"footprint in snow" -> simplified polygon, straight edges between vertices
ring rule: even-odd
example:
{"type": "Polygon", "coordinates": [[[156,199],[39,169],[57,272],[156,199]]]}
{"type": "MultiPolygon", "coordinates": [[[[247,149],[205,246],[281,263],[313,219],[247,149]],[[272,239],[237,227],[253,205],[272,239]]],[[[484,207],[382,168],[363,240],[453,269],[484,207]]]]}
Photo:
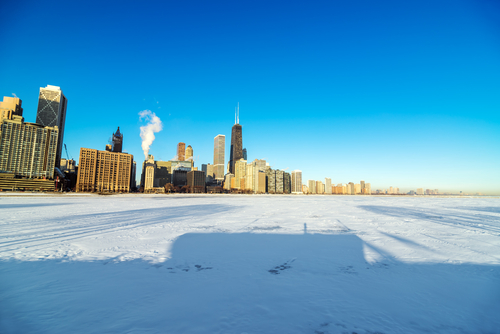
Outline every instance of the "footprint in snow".
{"type": "Polygon", "coordinates": [[[173,267],[167,267],[168,270],[170,270],[169,273],[174,273],[178,272],[175,270],[179,270],[183,272],[189,272],[190,270],[191,269],[195,270],[198,272],[204,270],[214,269],[212,268],[214,267],[204,267],[200,265],[194,265],[195,268],[192,268],[189,266],[176,266],[175,268],[173,267]]]}
{"type": "Polygon", "coordinates": [[[292,260],[288,261],[281,265],[277,266],[270,270],[267,271],[271,273],[272,274],[277,275],[281,273],[279,272],[291,268],[290,263],[294,262],[295,259],[292,260]]]}

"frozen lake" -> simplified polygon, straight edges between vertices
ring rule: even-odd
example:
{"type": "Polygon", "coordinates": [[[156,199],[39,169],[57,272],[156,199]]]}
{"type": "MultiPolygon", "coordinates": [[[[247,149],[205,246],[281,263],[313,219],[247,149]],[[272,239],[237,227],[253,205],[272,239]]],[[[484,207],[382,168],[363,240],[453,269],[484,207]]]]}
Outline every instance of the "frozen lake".
{"type": "Polygon", "coordinates": [[[35,196],[4,196],[0,196],[0,333],[358,333],[500,333],[500,198],[453,198],[342,196],[197,195],[35,196]]]}

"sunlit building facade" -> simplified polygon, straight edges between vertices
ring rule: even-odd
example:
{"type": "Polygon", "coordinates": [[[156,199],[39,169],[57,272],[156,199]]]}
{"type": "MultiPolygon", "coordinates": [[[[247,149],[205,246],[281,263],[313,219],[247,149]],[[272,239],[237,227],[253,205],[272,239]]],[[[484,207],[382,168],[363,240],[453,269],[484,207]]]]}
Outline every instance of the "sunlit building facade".
{"type": "Polygon", "coordinates": [[[44,88],[41,86],[39,94],[38,106],[37,110],[36,123],[46,127],[58,127],[58,139],[56,157],[56,167],[59,167],[63,143],[66,116],[67,100],[59,86],[46,85],[48,86],[44,88]]]}
{"type": "MultiPolygon", "coordinates": [[[[128,192],[130,191],[133,156],[129,154],[105,151],[101,151],[93,149],[81,148],[80,153],[76,191],[79,192],[128,192]]],[[[150,186],[154,179],[154,167],[152,172],[146,174],[145,184],[150,186]]]]}

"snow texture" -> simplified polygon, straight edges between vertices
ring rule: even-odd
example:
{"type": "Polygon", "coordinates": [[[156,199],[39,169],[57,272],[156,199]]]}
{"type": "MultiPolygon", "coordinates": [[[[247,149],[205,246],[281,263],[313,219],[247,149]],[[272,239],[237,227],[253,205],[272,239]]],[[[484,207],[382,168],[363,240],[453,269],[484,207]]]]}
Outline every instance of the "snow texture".
{"type": "Polygon", "coordinates": [[[155,195],[77,196],[0,196],[0,333],[341,333],[500,333],[500,200],[496,198],[431,198],[340,196],[155,195]]]}

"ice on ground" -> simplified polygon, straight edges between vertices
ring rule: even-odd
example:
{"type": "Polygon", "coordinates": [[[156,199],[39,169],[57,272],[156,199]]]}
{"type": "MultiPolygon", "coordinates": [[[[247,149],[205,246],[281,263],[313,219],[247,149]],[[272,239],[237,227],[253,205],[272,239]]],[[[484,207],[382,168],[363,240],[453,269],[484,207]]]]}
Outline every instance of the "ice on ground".
{"type": "Polygon", "coordinates": [[[339,196],[129,196],[0,197],[0,333],[423,333],[500,333],[500,200],[483,198],[418,198],[339,196]]]}

